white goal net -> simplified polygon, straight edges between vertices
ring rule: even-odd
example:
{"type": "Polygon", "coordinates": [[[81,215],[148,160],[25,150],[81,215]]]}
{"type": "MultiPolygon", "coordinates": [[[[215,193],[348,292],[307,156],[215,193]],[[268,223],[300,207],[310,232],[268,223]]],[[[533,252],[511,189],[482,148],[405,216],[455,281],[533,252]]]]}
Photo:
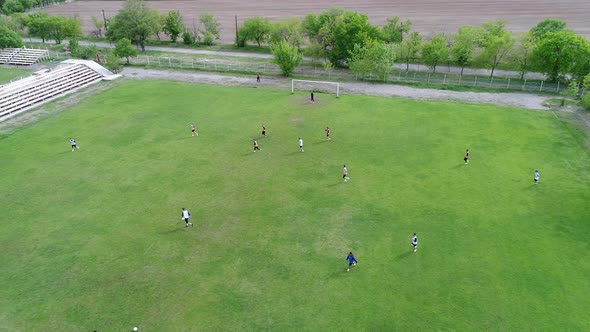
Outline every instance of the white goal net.
{"type": "Polygon", "coordinates": [[[295,90],[302,91],[310,91],[336,94],[337,97],[339,97],[339,83],[335,82],[318,81],[304,80],[300,80],[292,79],[292,94],[295,90]]]}

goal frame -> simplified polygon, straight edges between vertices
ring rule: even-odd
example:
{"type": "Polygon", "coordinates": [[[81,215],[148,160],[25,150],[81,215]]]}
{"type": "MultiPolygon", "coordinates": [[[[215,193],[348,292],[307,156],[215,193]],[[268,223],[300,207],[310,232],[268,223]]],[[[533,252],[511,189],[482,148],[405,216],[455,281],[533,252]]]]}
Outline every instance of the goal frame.
{"type": "Polygon", "coordinates": [[[323,81],[305,80],[296,79],[292,79],[291,95],[292,94],[294,94],[294,90],[295,82],[315,83],[323,84],[327,84],[336,85],[336,97],[339,98],[339,94],[340,88],[339,90],[340,83],[336,82],[323,81]]]}

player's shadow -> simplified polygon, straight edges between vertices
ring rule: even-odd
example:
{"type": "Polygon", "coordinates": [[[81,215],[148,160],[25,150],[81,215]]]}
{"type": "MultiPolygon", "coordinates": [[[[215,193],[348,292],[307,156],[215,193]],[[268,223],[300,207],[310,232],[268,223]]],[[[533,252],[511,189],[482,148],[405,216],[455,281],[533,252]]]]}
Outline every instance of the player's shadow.
{"type": "Polygon", "coordinates": [[[68,151],[63,151],[56,154],[60,155],[70,153],[72,153],[72,151],[70,150],[66,150],[68,151]]]}
{"type": "Polygon", "coordinates": [[[165,231],[164,231],[160,233],[166,235],[169,234],[176,233],[182,231],[186,231],[184,226],[181,227],[183,228],[179,228],[177,227],[171,228],[165,231]]]}
{"type": "Polygon", "coordinates": [[[304,154],[305,153],[298,150],[296,151],[292,151],[285,154],[287,156],[292,156],[300,154],[304,154]]]}
{"type": "Polygon", "coordinates": [[[456,165],[451,168],[453,169],[457,169],[468,166],[464,164],[456,164],[456,165]]]}
{"type": "Polygon", "coordinates": [[[407,251],[405,252],[400,254],[394,259],[398,260],[402,260],[408,257],[412,254],[412,251],[407,251]]]}
{"type": "Polygon", "coordinates": [[[340,269],[336,271],[335,271],[330,274],[330,278],[334,279],[336,278],[340,278],[344,276],[349,273],[353,272],[353,269],[350,270],[352,271],[346,272],[346,269],[340,269]]]}

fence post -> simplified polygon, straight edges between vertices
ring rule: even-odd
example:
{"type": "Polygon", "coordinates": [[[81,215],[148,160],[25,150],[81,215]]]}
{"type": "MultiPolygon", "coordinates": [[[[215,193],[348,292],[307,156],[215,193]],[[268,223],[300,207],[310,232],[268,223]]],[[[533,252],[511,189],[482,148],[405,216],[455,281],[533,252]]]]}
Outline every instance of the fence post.
{"type": "Polygon", "coordinates": [[[413,80],[415,83],[416,79],[416,71],[414,71],[413,80]]]}
{"type": "Polygon", "coordinates": [[[168,57],[169,63],[169,67],[172,67],[171,63],[171,59],[172,58],[168,57]]]}
{"type": "Polygon", "coordinates": [[[477,76],[475,76],[474,82],[474,86],[477,86],[477,76]]]}
{"type": "Polygon", "coordinates": [[[559,91],[560,81],[558,79],[557,90],[557,94],[559,91]]]}
{"type": "Polygon", "coordinates": [[[461,85],[462,76],[459,77],[458,85],[461,85]]]}
{"type": "Polygon", "coordinates": [[[507,89],[509,88],[510,84],[510,78],[508,78],[507,89]]]}
{"type": "Polygon", "coordinates": [[[191,58],[191,69],[194,69],[194,58],[191,58]]]}
{"type": "Polygon", "coordinates": [[[491,88],[492,86],[493,80],[493,76],[492,78],[491,76],[490,81],[489,87],[491,88]]]}
{"type": "Polygon", "coordinates": [[[446,83],[446,76],[447,76],[445,73],[443,80],[443,85],[447,84],[446,83]]]}
{"type": "Polygon", "coordinates": [[[542,81],[540,87],[539,91],[541,92],[542,90],[544,81],[542,81]]]}
{"type": "Polygon", "coordinates": [[[527,79],[525,78],[522,88],[523,92],[525,90],[527,79]]]}
{"type": "Polygon", "coordinates": [[[431,73],[429,71],[427,82],[429,85],[430,77],[431,73]]]}

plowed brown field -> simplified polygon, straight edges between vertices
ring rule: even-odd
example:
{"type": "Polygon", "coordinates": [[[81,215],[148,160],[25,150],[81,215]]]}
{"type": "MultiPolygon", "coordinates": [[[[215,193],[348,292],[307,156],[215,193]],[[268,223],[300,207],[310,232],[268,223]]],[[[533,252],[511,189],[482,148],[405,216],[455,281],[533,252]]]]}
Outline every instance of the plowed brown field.
{"type": "MultiPolygon", "coordinates": [[[[572,29],[588,38],[590,37],[590,0],[522,0],[518,1],[450,0],[343,0],[339,1],[319,0],[288,1],[282,0],[195,0],[191,1],[147,1],[150,7],[161,12],[180,10],[187,26],[192,27],[199,14],[205,12],[214,14],[222,25],[222,43],[233,43],[235,32],[234,15],[238,15],[238,19],[240,23],[246,18],[254,16],[266,17],[273,21],[293,16],[302,17],[311,12],[318,13],[333,6],[336,6],[368,14],[372,24],[383,25],[387,17],[398,16],[404,20],[409,18],[413,23],[413,29],[428,34],[435,32],[455,32],[460,25],[476,25],[489,20],[502,18],[508,20],[508,28],[517,33],[527,31],[541,19],[550,17],[565,20],[572,29]]],[[[105,11],[107,17],[114,16],[123,3],[122,1],[81,1],[51,7],[45,10],[51,14],[79,15],[83,22],[83,27],[86,33],[93,31],[92,16],[102,18],[101,10],[105,11]]]]}

